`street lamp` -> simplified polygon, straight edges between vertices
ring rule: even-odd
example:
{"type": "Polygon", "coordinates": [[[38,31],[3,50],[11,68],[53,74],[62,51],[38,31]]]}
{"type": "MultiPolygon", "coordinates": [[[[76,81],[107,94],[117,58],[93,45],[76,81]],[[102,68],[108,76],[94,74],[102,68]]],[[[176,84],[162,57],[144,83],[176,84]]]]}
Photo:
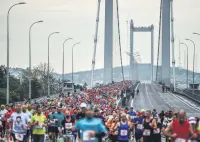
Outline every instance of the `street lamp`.
{"type": "Polygon", "coordinates": [[[49,45],[50,39],[50,37],[55,34],[58,34],[60,32],[54,32],[50,34],[48,38],[48,76],[47,74],[48,78],[48,97],[50,94],[50,87],[49,74],[50,74],[49,71],[49,47],[50,43],[49,45]]]}
{"type": "Polygon", "coordinates": [[[74,38],[67,38],[63,43],[63,61],[62,65],[63,63],[62,70],[62,78],[63,85],[62,88],[63,86],[62,91],[63,93],[64,83],[64,46],[66,41],[73,39],[74,38]]]}
{"type": "Polygon", "coordinates": [[[38,22],[34,22],[30,27],[29,32],[29,99],[31,99],[31,65],[32,67],[31,62],[31,30],[33,26],[34,25],[38,23],[42,23],[44,21],[36,21],[38,22]]]}
{"type": "Polygon", "coordinates": [[[187,48],[187,90],[188,88],[188,46],[184,43],[180,43],[181,45],[185,45],[187,48]]]}
{"type": "Polygon", "coordinates": [[[79,42],[75,43],[72,47],[72,91],[74,94],[74,86],[73,73],[73,49],[75,46],[76,45],[81,43],[79,42]]]}
{"type": "Polygon", "coordinates": [[[7,14],[7,90],[6,99],[6,103],[9,104],[9,73],[10,75],[9,68],[9,49],[10,51],[9,46],[9,18],[10,10],[15,6],[19,5],[26,4],[25,2],[22,2],[15,4],[10,7],[7,14]]]}
{"type": "Polygon", "coordinates": [[[194,41],[193,41],[190,39],[186,39],[184,40],[191,41],[193,43],[194,47],[193,60],[193,94],[194,92],[194,68],[195,64],[194,66],[195,60],[195,45],[194,41]]]}

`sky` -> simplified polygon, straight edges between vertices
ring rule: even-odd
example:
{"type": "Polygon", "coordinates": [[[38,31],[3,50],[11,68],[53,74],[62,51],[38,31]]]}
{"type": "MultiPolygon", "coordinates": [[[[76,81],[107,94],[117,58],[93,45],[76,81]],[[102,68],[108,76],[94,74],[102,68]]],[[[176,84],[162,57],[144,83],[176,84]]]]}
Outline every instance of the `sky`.
{"type": "MultiPolygon", "coordinates": [[[[77,42],[82,42],[74,48],[74,71],[82,71],[91,69],[91,65],[93,52],[96,21],[96,17],[98,0],[0,0],[0,64],[6,64],[7,60],[6,39],[7,32],[6,31],[7,25],[6,21],[8,8],[17,2],[26,2],[26,5],[20,5],[13,8],[10,13],[10,66],[24,68],[28,67],[29,39],[29,29],[32,23],[41,20],[45,22],[34,25],[31,32],[31,37],[32,41],[31,45],[32,49],[32,65],[36,66],[40,63],[47,63],[47,57],[48,37],[51,32],[59,32],[61,34],[53,35],[50,40],[50,65],[58,73],[62,73],[62,49],[63,41],[67,38],[74,38],[65,44],[65,73],[71,73],[72,58],[71,53],[73,44],[77,42]]],[[[119,0],[120,22],[122,49],[123,65],[129,65],[129,60],[125,52],[129,51],[129,37],[127,34],[127,21],[133,19],[135,26],[148,26],[152,24],[155,26],[154,55],[155,53],[154,62],[156,65],[158,38],[160,0],[119,0]]],[[[189,47],[189,69],[192,69],[193,44],[188,41],[185,41],[185,38],[190,38],[196,43],[196,51],[198,60],[197,65],[200,58],[200,36],[191,34],[194,32],[200,32],[200,0],[174,0],[174,22],[175,44],[175,50],[176,66],[179,66],[179,41],[186,43],[189,47]]],[[[150,33],[134,33],[134,52],[139,51],[142,63],[150,63],[150,55],[151,51],[150,46],[150,33]]],[[[103,68],[104,61],[104,32],[105,0],[101,0],[100,18],[95,69],[96,68],[103,68]]],[[[114,6],[114,27],[113,66],[120,66],[119,51],[117,36],[117,29],[116,6],[114,6]]],[[[181,66],[185,67],[184,53],[186,49],[182,44],[180,48],[181,58],[181,66]]],[[[196,71],[200,71],[200,66],[198,66],[196,71]]]]}

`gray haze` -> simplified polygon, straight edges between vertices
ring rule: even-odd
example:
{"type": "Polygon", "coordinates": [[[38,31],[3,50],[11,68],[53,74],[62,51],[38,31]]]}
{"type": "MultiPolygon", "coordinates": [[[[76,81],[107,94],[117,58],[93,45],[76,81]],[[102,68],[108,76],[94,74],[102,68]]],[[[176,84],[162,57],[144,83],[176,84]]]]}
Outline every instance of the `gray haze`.
{"type": "MultiPolygon", "coordinates": [[[[10,6],[21,1],[27,2],[27,4],[14,7],[11,11],[10,16],[10,66],[15,67],[20,67],[24,68],[28,66],[28,31],[31,24],[36,21],[43,20],[44,22],[33,27],[32,32],[32,63],[34,67],[41,62],[47,62],[47,40],[48,36],[51,32],[58,31],[62,33],[52,36],[50,46],[50,62],[52,67],[54,68],[56,72],[61,73],[62,69],[62,44],[65,39],[72,36],[75,40],[66,43],[66,50],[65,54],[66,60],[65,73],[71,72],[71,47],[76,41],[80,41],[82,43],[76,47],[75,51],[74,70],[76,71],[87,70],[91,69],[91,65],[93,49],[93,43],[95,27],[97,4],[98,0],[20,0],[0,0],[0,64],[6,64],[6,15],[10,6]]],[[[127,25],[126,21],[133,18],[136,26],[148,26],[154,23],[155,27],[155,50],[154,54],[157,55],[157,39],[158,35],[159,13],[160,0],[119,0],[120,20],[122,41],[123,63],[125,65],[129,64],[128,56],[123,52],[128,50],[127,29],[127,25]]],[[[193,48],[192,43],[183,40],[187,37],[194,40],[197,48],[197,54],[200,53],[200,36],[192,35],[192,32],[200,32],[200,0],[174,0],[175,33],[176,41],[175,40],[176,67],[178,64],[178,40],[179,38],[189,46],[189,68],[192,69],[192,62],[193,48]]],[[[137,33],[135,36],[134,50],[140,52],[142,61],[144,63],[150,63],[150,33],[137,33]]],[[[102,0],[101,6],[100,19],[96,63],[96,68],[103,68],[104,34],[104,16],[105,0],[102,0]]],[[[120,66],[119,51],[117,44],[117,31],[116,14],[115,12],[114,23],[114,40],[113,55],[114,57],[113,62],[114,66],[120,66]]],[[[185,47],[181,45],[181,61],[183,67],[184,65],[184,53],[185,47]]],[[[156,56],[154,59],[156,65],[156,56]]],[[[200,69],[198,66],[198,72],[200,69]]]]}

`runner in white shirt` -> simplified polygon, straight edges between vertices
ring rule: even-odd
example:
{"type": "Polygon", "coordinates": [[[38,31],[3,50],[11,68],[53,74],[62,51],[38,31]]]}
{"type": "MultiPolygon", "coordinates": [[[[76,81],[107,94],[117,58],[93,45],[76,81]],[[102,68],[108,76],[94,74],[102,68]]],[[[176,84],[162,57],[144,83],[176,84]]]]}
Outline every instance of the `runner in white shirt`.
{"type": "Polygon", "coordinates": [[[26,135],[27,125],[28,120],[26,116],[21,112],[21,107],[22,106],[18,105],[16,107],[16,112],[13,113],[10,118],[10,122],[12,122],[13,123],[12,128],[12,133],[13,131],[12,135],[14,139],[14,141],[19,140],[17,141],[21,141],[20,142],[24,140],[25,137],[24,136],[26,135]]]}

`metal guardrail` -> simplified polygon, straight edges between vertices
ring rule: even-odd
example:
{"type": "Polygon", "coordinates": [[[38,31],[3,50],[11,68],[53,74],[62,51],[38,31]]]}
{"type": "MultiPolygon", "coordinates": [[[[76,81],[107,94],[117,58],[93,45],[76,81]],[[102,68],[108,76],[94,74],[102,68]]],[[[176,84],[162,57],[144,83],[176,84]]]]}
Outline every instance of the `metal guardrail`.
{"type": "MultiPolygon", "coordinates": [[[[189,100],[193,100],[192,101],[197,103],[200,104],[200,95],[192,93],[192,92],[185,90],[181,90],[183,89],[176,88],[176,91],[171,91],[174,93],[178,95],[183,96],[189,99],[189,100]]],[[[161,85],[157,83],[156,83],[154,84],[161,85]]]]}
{"type": "Polygon", "coordinates": [[[186,90],[183,90],[176,88],[176,90],[177,91],[173,92],[179,95],[184,96],[189,99],[199,104],[200,104],[200,95],[198,95],[186,90]]]}

